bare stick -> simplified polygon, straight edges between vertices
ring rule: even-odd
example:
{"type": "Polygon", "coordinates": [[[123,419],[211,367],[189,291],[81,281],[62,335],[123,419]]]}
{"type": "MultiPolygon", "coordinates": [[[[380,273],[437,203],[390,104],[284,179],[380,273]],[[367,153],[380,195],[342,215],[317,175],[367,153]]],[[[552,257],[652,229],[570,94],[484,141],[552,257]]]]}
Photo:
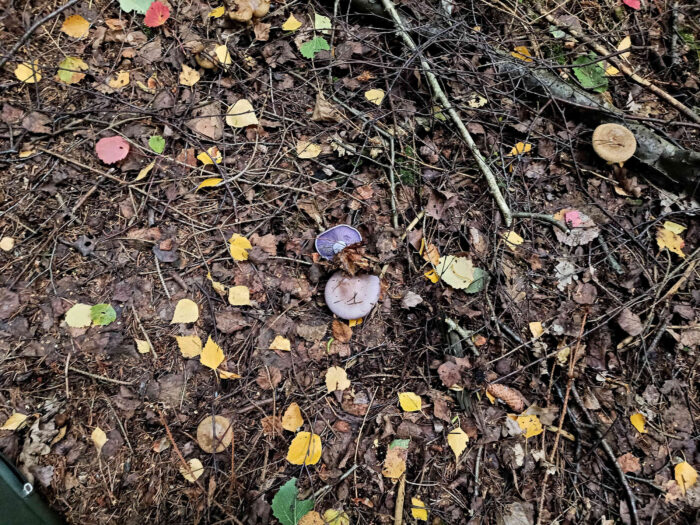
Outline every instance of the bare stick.
{"type": "MultiPolygon", "coordinates": [[[[438,100],[447,112],[456,126],[472,155],[476,161],[503,216],[506,226],[510,226],[512,222],[512,216],[509,208],[498,186],[495,176],[478,149],[474,141],[459,115],[450,102],[425,58],[421,53],[420,58],[421,68],[438,100]]],[[[413,52],[418,54],[418,49],[408,33],[396,9],[392,0],[382,0],[383,7],[391,16],[397,30],[407,47],[413,52]]]]}
{"type": "Polygon", "coordinates": [[[130,382],[113,379],[108,377],[95,374],[79,369],[69,366],[68,365],[68,370],[72,371],[79,374],[98,380],[111,383],[128,386],[132,385],[134,382],[130,382]]]}

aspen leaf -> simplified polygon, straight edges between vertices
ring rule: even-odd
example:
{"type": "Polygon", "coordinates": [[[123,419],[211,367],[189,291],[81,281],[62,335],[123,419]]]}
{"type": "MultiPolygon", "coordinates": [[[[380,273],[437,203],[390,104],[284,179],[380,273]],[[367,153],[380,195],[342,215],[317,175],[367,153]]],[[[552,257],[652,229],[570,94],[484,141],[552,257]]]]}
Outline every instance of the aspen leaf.
{"type": "Polygon", "coordinates": [[[234,233],[229,240],[229,252],[232,258],[237,261],[244,261],[248,259],[248,250],[252,250],[252,245],[248,239],[238,234],[234,233]]]}
{"type": "Polygon", "coordinates": [[[179,349],[183,357],[188,358],[196,357],[200,355],[202,351],[202,343],[200,337],[192,334],[187,336],[175,336],[179,349]]]}
{"type": "Polygon", "coordinates": [[[85,77],[85,74],[81,72],[88,70],[88,66],[82,59],[75,57],[67,57],[58,65],[57,77],[59,81],[65,84],[76,84],[85,77]]]}
{"type": "Polygon", "coordinates": [[[319,156],[321,152],[321,146],[307,141],[299,140],[296,145],[296,152],[298,157],[304,159],[315,158],[319,156]]]}
{"type": "Polygon", "coordinates": [[[106,326],[110,324],[116,320],[116,312],[110,304],[102,304],[98,304],[91,307],[91,314],[92,324],[95,326],[106,326]]]}
{"type": "Polygon", "coordinates": [[[510,231],[503,234],[503,236],[507,247],[514,251],[516,250],[518,246],[522,245],[524,239],[514,231],[510,231]]]}
{"type": "Polygon", "coordinates": [[[680,488],[683,495],[685,495],[687,489],[694,485],[697,481],[698,473],[690,464],[685,461],[677,464],[674,468],[675,479],[680,488]]]}
{"type": "Polygon", "coordinates": [[[532,56],[529,50],[526,46],[516,46],[511,54],[514,57],[525,62],[533,62],[532,56]]]}
{"type": "Polygon", "coordinates": [[[216,7],[209,12],[208,17],[213,18],[219,18],[225,14],[225,7],[224,5],[216,7]]]}
{"type": "Polygon", "coordinates": [[[75,14],[66,18],[61,27],[61,31],[72,38],[81,39],[85,38],[88,34],[90,24],[83,16],[75,14]]]}
{"type": "Polygon", "coordinates": [[[224,66],[228,66],[232,64],[232,59],[228,49],[226,45],[219,45],[214,48],[214,53],[216,57],[220,64],[224,66]]]}
{"type": "Polygon", "coordinates": [[[466,449],[469,438],[467,434],[460,428],[462,427],[457,427],[449,432],[447,439],[449,445],[456,457],[456,461],[458,461],[460,456],[464,451],[466,449]]]}
{"type": "Polygon", "coordinates": [[[372,103],[378,106],[381,104],[385,95],[385,91],[381,89],[370,89],[364,93],[365,98],[372,103]]]}
{"type": "Polygon", "coordinates": [[[298,404],[293,401],[285,411],[282,417],[282,428],[292,432],[296,432],[303,424],[303,418],[298,404]]]}
{"type": "Polygon", "coordinates": [[[181,323],[192,323],[197,321],[199,317],[199,310],[197,304],[190,299],[181,299],[177,304],[170,324],[181,323]]]}
{"type": "Polygon", "coordinates": [[[642,434],[647,433],[646,428],[645,430],[646,419],[644,415],[640,413],[635,413],[630,416],[630,422],[638,432],[642,434]]]}
{"type": "Polygon", "coordinates": [[[236,128],[243,128],[252,125],[258,125],[258,120],[255,114],[252,104],[246,99],[239,99],[238,101],[229,107],[227,111],[226,122],[229,126],[236,128]]]}
{"type": "Polygon", "coordinates": [[[109,87],[115,89],[119,89],[126,86],[130,83],[130,76],[129,72],[125,71],[119,71],[115,77],[109,79],[108,83],[109,87]]]}
{"type": "Polygon", "coordinates": [[[291,344],[290,340],[284,337],[277,335],[271,343],[269,347],[270,350],[291,351],[291,344]]]}
{"type": "Polygon", "coordinates": [[[289,463],[296,465],[311,465],[315,464],[320,460],[322,451],[322,445],[320,436],[307,432],[299,432],[292,441],[289,447],[286,458],[289,463]]]}
{"type": "Polygon", "coordinates": [[[38,59],[34,60],[33,63],[25,62],[18,64],[14,70],[15,77],[21,82],[29,84],[32,84],[40,81],[42,77],[38,59]]]}
{"type": "Polygon", "coordinates": [[[150,352],[151,350],[151,346],[147,340],[135,339],[136,347],[138,352],[142,354],[145,354],[150,352]]]}
{"type": "Polygon", "coordinates": [[[212,340],[211,336],[209,336],[207,341],[202,350],[200,356],[200,363],[205,366],[210,368],[215,371],[224,360],[224,354],[220,346],[212,340]]]}
{"type": "Polygon", "coordinates": [[[134,180],[134,182],[136,182],[142,180],[148,175],[155,165],[155,161],[153,161],[140,170],[137,176],[134,180]]]}
{"type": "Polygon", "coordinates": [[[382,471],[382,475],[388,478],[397,479],[403,475],[406,469],[406,463],[408,451],[407,446],[397,445],[392,446],[390,445],[383,463],[382,471]]]}
{"type": "Polygon", "coordinates": [[[435,269],[440,279],[450,286],[457,289],[467,289],[474,281],[474,268],[471,259],[464,257],[458,257],[450,255],[441,257],[435,269]]]}
{"type": "Polygon", "coordinates": [[[409,412],[420,411],[422,406],[422,401],[421,397],[413,392],[402,392],[398,394],[399,398],[399,402],[401,407],[405,412],[409,412]]]}
{"type": "MultiPolygon", "coordinates": [[[[682,250],[685,244],[683,239],[671,229],[668,229],[665,224],[664,227],[659,228],[657,232],[656,238],[659,249],[662,250],[665,248],[683,258],[687,257],[682,250]]],[[[679,224],[674,226],[680,226],[679,224]]],[[[677,228],[675,228],[677,232],[677,228]]]]}
{"type": "Polygon", "coordinates": [[[222,160],[222,154],[215,145],[205,152],[201,152],[197,155],[197,159],[205,165],[209,165],[220,164],[222,160]]]}
{"type": "Polygon", "coordinates": [[[338,390],[342,391],[350,387],[351,382],[348,378],[345,370],[340,367],[335,366],[328,368],[325,378],[327,388],[329,393],[338,390]]]}
{"type": "Polygon", "coordinates": [[[248,287],[243,285],[239,286],[234,286],[229,289],[228,300],[230,305],[235,306],[245,306],[250,305],[250,296],[248,287]]]}
{"type": "Polygon", "coordinates": [[[219,295],[224,296],[226,293],[226,287],[221,283],[217,281],[213,280],[213,279],[210,272],[207,273],[207,278],[210,282],[211,283],[213,288],[219,295]]]}
{"type": "Polygon", "coordinates": [[[91,311],[92,307],[88,304],[78,303],[74,305],[66,312],[65,321],[68,326],[72,328],[82,328],[90,326],[92,323],[91,311]]]}
{"type": "Polygon", "coordinates": [[[195,69],[185,64],[182,64],[182,68],[179,77],[179,84],[188,87],[194,86],[201,78],[200,73],[195,69]]]}
{"type": "Polygon", "coordinates": [[[3,424],[0,428],[0,430],[16,430],[20,428],[25,422],[28,416],[17,412],[13,412],[3,424]]]}
{"type": "Polygon", "coordinates": [[[411,497],[411,513],[413,518],[419,520],[424,521],[428,521],[428,514],[427,509],[423,501],[415,497],[411,497]]]}
{"type": "Polygon", "coordinates": [[[100,427],[96,427],[91,434],[91,438],[97,450],[98,455],[99,455],[104,445],[108,440],[108,439],[104,431],[100,427]]]}
{"type": "Polygon", "coordinates": [[[302,26],[302,22],[296,19],[292,13],[287,20],[282,24],[282,29],[286,31],[295,31],[302,26]]]}
{"type": "Polygon", "coordinates": [[[195,191],[195,192],[203,188],[215,187],[219,185],[223,182],[223,178],[210,178],[203,180],[198,186],[195,191]]]}
{"type": "Polygon", "coordinates": [[[545,431],[540,420],[537,415],[531,414],[526,414],[515,417],[515,420],[520,428],[524,433],[525,438],[535,437],[545,431]]]}
{"type": "Polygon", "coordinates": [[[543,326],[541,322],[530,322],[529,324],[529,328],[533,338],[537,339],[543,335],[544,331],[544,330],[543,326]]]}
{"type": "Polygon", "coordinates": [[[185,479],[190,482],[193,483],[203,474],[204,470],[203,466],[200,460],[196,458],[193,458],[187,461],[188,469],[183,465],[180,466],[180,472],[185,479]]]}

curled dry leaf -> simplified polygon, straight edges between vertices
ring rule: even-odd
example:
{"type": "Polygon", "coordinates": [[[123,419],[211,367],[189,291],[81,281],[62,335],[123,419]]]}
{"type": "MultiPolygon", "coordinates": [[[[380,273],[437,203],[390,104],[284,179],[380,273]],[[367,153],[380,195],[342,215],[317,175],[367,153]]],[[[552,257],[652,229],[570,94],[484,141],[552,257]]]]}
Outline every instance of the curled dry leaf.
{"type": "Polygon", "coordinates": [[[501,400],[515,412],[519,413],[524,411],[527,401],[519,391],[513,388],[497,383],[493,383],[487,386],[486,391],[496,398],[501,400]]]}
{"type": "Polygon", "coordinates": [[[215,416],[208,416],[201,421],[197,428],[197,442],[201,449],[208,453],[221,452],[227,448],[231,443],[233,439],[233,429],[231,420],[222,416],[217,415],[215,416]]]}

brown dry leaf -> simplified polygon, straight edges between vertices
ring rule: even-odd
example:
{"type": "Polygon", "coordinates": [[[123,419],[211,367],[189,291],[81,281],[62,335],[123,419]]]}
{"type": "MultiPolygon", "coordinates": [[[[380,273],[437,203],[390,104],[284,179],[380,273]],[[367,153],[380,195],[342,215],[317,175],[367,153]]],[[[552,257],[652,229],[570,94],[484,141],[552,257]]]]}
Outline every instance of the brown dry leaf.
{"type": "Polygon", "coordinates": [[[277,387],[280,382],[282,378],[281,372],[278,368],[273,366],[260,369],[260,370],[256,379],[256,383],[264,390],[272,390],[277,387]]]}
{"type": "Polygon", "coordinates": [[[631,453],[627,453],[617,458],[619,464],[621,468],[624,473],[633,472],[637,472],[641,469],[640,460],[635,456],[631,453]]]}
{"type": "Polygon", "coordinates": [[[255,24],[253,28],[256,40],[261,41],[268,41],[269,39],[271,24],[258,21],[255,24]]]}
{"type": "Polygon", "coordinates": [[[280,416],[271,416],[266,416],[261,419],[262,430],[265,436],[274,437],[278,435],[282,435],[283,428],[280,416]]]}
{"type": "Polygon", "coordinates": [[[342,343],[346,343],[350,341],[352,334],[352,328],[348,325],[338,320],[333,320],[332,325],[332,329],[333,337],[337,340],[342,343]]]}
{"type": "Polygon", "coordinates": [[[624,308],[617,317],[617,322],[620,327],[631,336],[639,335],[643,330],[643,325],[639,316],[627,308],[624,308]]]}
{"type": "Polygon", "coordinates": [[[304,423],[300,408],[297,403],[291,403],[284,413],[282,417],[282,428],[292,432],[296,432],[304,423]]]}
{"type": "Polygon", "coordinates": [[[400,478],[402,474],[406,471],[406,464],[408,449],[400,446],[394,446],[388,450],[383,464],[382,473],[385,477],[396,479],[400,478]]]}
{"type": "Polygon", "coordinates": [[[318,122],[339,122],[342,118],[335,106],[326,100],[323,94],[319,92],[316,96],[316,101],[311,120],[318,122]]]}

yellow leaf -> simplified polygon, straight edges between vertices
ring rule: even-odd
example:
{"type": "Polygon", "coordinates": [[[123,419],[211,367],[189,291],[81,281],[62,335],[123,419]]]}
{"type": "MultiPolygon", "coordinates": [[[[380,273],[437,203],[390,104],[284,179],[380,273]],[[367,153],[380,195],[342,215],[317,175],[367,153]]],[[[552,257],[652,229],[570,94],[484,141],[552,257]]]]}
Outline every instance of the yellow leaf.
{"type": "Polygon", "coordinates": [[[611,65],[605,69],[605,75],[608,76],[615,76],[621,73],[620,72],[616,67],[615,67],[611,65]]]}
{"type": "Polygon", "coordinates": [[[279,335],[277,335],[272,342],[269,347],[270,350],[291,351],[291,344],[290,340],[279,335]]]}
{"type": "Polygon", "coordinates": [[[677,254],[683,258],[687,257],[682,250],[685,244],[683,239],[679,235],[664,227],[662,227],[657,232],[656,239],[660,250],[667,249],[672,252],[677,254]]]}
{"type": "Polygon", "coordinates": [[[532,56],[529,50],[526,46],[516,46],[513,52],[511,52],[511,56],[526,62],[533,62],[532,56]]]}
{"type": "Polygon", "coordinates": [[[141,180],[145,178],[155,165],[155,161],[153,161],[140,170],[137,176],[134,180],[134,182],[140,181],[141,180]]]}
{"type": "Polygon", "coordinates": [[[439,277],[435,270],[433,269],[432,269],[424,273],[424,276],[433,283],[437,283],[439,281],[439,277]]]}
{"type": "Polygon", "coordinates": [[[207,178],[200,183],[196,189],[195,192],[203,188],[214,187],[218,186],[224,180],[221,178],[207,178]]]}
{"type": "Polygon", "coordinates": [[[179,75],[179,84],[185,86],[190,87],[196,84],[201,78],[200,73],[196,69],[192,68],[185,64],[182,64],[182,69],[179,75]]]}
{"type": "Polygon", "coordinates": [[[286,31],[295,31],[301,27],[302,23],[298,20],[297,20],[292,13],[287,20],[282,24],[282,29],[286,31]]]}
{"type": "Polygon", "coordinates": [[[333,509],[329,509],[324,512],[323,517],[323,522],[327,525],[350,525],[350,519],[346,512],[339,510],[333,509]]]}
{"type": "Polygon", "coordinates": [[[230,54],[226,45],[219,45],[214,48],[214,53],[220,64],[224,66],[232,65],[232,59],[230,54]]]}
{"type": "Polygon", "coordinates": [[[144,354],[149,353],[151,350],[151,346],[147,340],[145,340],[135,339],[136,346],[139,353],[144,354]]]}
{"type": "Polygon", "coordinates": [[[229,241],[229,251],[232,258],[237,261],[244,261],[248,259],[248,250],[252,250],[252,246],[248,239],[238,234],[233,234],[229,241]]]}
{"type": "Polygon", "coordinates": [[[304,159],[315,158],[319,156],[321,152],[321,146],[304,140],[299,140],[296,145],[296,152],[298,157],[304,159]]]}
{"type": "Polygon", "coordinates": [[[242,377],[238,374],[220,369],[217,370],[217,371],[222,379],[238,379],[242,377]]]}
{"type": "Polygon", "coordinates": [[[189,335],[187,336],[175,336],[179,349],[183,357],[188,358],[196,357],[200,355],[202,351],[202,343],[200,338],[195,335],[189,335]]]}
{"type": "Polygon", "coordinates": [[[489,400],[492,405],[493,405],[496,403],[496,399],[487,389],[485,392],[486,396],[489,400]]]}
{"type": "Polygon", "coordinates": [[[229,289],[228,300],[230,305],[235,306],[245,306],[250,305],[250,301],[249,290],[247,286],[240,285],[242,286],[234,286],[229,289]]]}
{"type": "Polygon", "coordinates": [[[515,156],[531,152],[532,145],[528,143],[518,142],[512,149],[509,156],[515,156]]]}
{"type": "Polygon", "coordinates": [[[504,232],[503,237],[506,242],[506,246],[514,252],[518,246],[522,245],[524,239],[518,234],[514,231],[504,232]]]}
{"type": "Polygon", "coordinates": [[[349,320],[348,324],[350,328],[361,325],[363,323],[363,319],[361,318],[357,319],[355,319],[349,320]]]}
{"type": "Polygon", "coordinates": [[[386,477],[396,479],[400,478],[404,473],[406,469],[407,449],[401,446],[394,446],[388,449],[383,465],[382,474],[386,477]]]}
{"type": "Polygon", "coordinates": [[[385,95],[385,91],[381,89],[371,89],[366,91],[364,95],[366,99],[372,103],[377,105],[378,107],[382,102],[385,95]]]}
{"type": "Polygon", "coordinates": [[[327,389],[329,393],[337,390],[341,391],[349,388],[351,383],[347,376],[345,369],[335,366],[328,368],[325,378],[327,389]]]}
{"type": "MultiPolygon", "coordinates": [[[[620,42],[617,47],[617,51],[623,51],[629,49],[631,46],[631,40],[630,36],[625,36],[620,42]]],[[[618,56],[625,61],[630,55],[630,52],[625,52],[618,56]]]]}
{"type": "Polygon", "coordinates": [[[222,5],[213,9],[209,12],[208,17],[215,18],[219,18],[225,14],[225,6],[222,5]]]}
{"type": "Polygon", "coordinates": [[[215,145],[205,152],[201,152],[197,155],[197,159],[205,165],[221,164],[222,158],[222,154],[215,145]]]}
{"type": "Polygon", "coordinates": [[[108,440],[108,439],[104,431],[100,427],[96,427],[91,434],[91,438],[97,450],[98,455],[99,455],[104,445],[108,440]]]}
{"type": "Polygon", "coordinates": [[[193,483],[203,474],[204,470],[203,466],[200,460],[196,458],[193,458],[187,461],[188,469],[183,465],[180,466],[180,472],[184,478],[188,481],[193,483]]]}
{"type": "Polygon", "coordinates": [[[688,228],[684,226],[670,221],[665,221],[663,225],[663,228],[670,231],[675,234],[679,235],[688,228]]]}
{"type": "Polygon", "coordinates": [[[217,281],[213,280],[213,279],[210,272],[207,273],[207,278],[210,282],[211,283],[213,288],[219,295],[224,296],[226,293],[226,287],[221,283],[217,281]]]}
{"type": "Polygon", "coordinates": [[[299,405],[296,403],[291,403],[284,413],[282,417],[282,428],[292,432],[296,432],[303,424],[303,418],[300,409],[299,405]]]}
{"type": "Polygon", "coordinates": [[[207,341],[202,350],[200,356],[200,363],[204,366],[208,367],[214,370],[218,368],[220,364],[224,361],[224,355],[220,346],[212,340],[211,336],[209,336],[207,341]]]}
{"type": "Polygon", "coordinates": [[[229,126],[236,128],[243,128],[252,125],[258,125],[258,120],[255,114],[252,104],[246,99],[239,99],[236,103],[229,107],[227,111],[226,122],[229,126]]]}
{"type": "Polygon", "coordinates": [[[289,463],[296,465],[312,465],[317,463],[321,457],[322,447],[320,436],[307,432],[299,432],[292,441],[289,447],[286,458],[289,463]]]}
{"type": "Polygon", "coordinates": [[[181,323],[192,323],[197,321],[199,317],[199,312],[197,304],[193,301],[189,299],[181,299],[177,304],[170,324],[181,323]]]}
{"type": "Polygon", "coordinates": [[[61,27],[61,31],[72,38],[81,39],[85,38],[88,34],[90,23],[82,16],[76,14],[66,18],[61,27]]]}
{"type": "Polygon", "coordinates": [[[528,415],[523,415],[517,416],[516,421],[520,427],[524,432],[525,437],[528,438],[536,436],[545,431],[537,415],[530,414],[528,415]]]}
{"type": "Polygon", "coordinates": [[[14,249],[15,243],[15,239],[11,237],[7,236],[1,238],[0,241],[0,249],[6,252],[8,252],[14,249]]]}
{"type": "Polygon", "coordinates": [[[115,89],[119,89],[129,84],[130,82],[130,76],[129,72],[125,71],[119,71],[115,77],[110,79],[108,82],[109,87],[115,89]]]}
{"type": "Polygon", "coordinates": [[[637,431],[642,434],[647,433],[646,428],[645,430],[646,419],[644,415],[640,413],[635,413],[630,416],[630,421],[637,431]]]}
{"type": "Polygon", "coordinates": [[[685,461],[677,464],[674,469],[675,479],[680,488],[683,495],[685,495],[687,489],[693,486],[697,481],[698,473],[690,464],[685,461]]]}
{"type": "Polygon", "coordinates": [[[476,109],[482,107],[488,103],[488,99],[480,95],[475,93],[467,101],[469,107],[476,109]]]}
{"type": "Polygon", "coordinates": [[[20,428],[25,422],[28,416],[17,412],[13,412],[4,423],[0,428],[0,430],[16,430],[20,428]]]}
{"type": "Polygon", "coordinates": [[[32,84],[40,81],[42,78],[38,60],[34,60],[33,63],[27,62],[21,63],[17,65],[14,71],[15,77],[20,81],[25,83],[32,84]]]}
{"type": "Polygon", "coordinates": [[[448,444],[456,457],[456,461],[458,461],[460,456],[464,451],[466,449],[469,438],[467,434],[460,428],[462,427],[458,427],[449,432],[447,439],[448,444]]]}
{"type": "Polygon", "coordinates": [[[417,520],[426,521],[428,520],[428,513],[425,505],[421,499],[414,497],[412,497],[411,502],[412,507],[411,509],[412,517],[417,520]]]}
{"type": "Polygon", "coordinates": [[[82,59],[75,57],[67,57],[62,61],[61,61],[58,67],[56,78],[59,82],[70,85],[77,83],[85,77],[85,73],[81,72],[88,70],[88,66],[82,59]]]}
{"type": "Polygon", "coordinates": [[[471,259],[449,255],[440,257],[439,262],[436,268],[437,273],[442,280],[451,287],[458,289],[465,289],[469,287],[474,280],[474,269],[471,259]]]}
{"type": "Polygon", "coordinates": [[[76,303],[66,312],[65,321],[68,326],[72,328],[82,328],[90,326],[92,323],[91,310],[92,306],[82,303],[76,303]]]}
{"type": "Polygon", "coordinates": [[[543,335],[544,331],[544,330],[543,326],[541,322],[530,322],[529,324],[529,328],[533,338],[537,339],[543,335]]]}
{"type": "Polygon", "coordinates": [[[422,406],[422,400],[420,396],[412,392],[402,392],[398,394],[399,398],[399,402],[401,407],[405,412],[409,412],[420,411],[422,406]]]}
{"type": "Polygon", "coordinates": [[[19,151],[18,157],[21,159],[23,159],[31,156],[35,154],[37,150],[31,149],[27,150],[24,150],[20,152],[19,151]]]}

